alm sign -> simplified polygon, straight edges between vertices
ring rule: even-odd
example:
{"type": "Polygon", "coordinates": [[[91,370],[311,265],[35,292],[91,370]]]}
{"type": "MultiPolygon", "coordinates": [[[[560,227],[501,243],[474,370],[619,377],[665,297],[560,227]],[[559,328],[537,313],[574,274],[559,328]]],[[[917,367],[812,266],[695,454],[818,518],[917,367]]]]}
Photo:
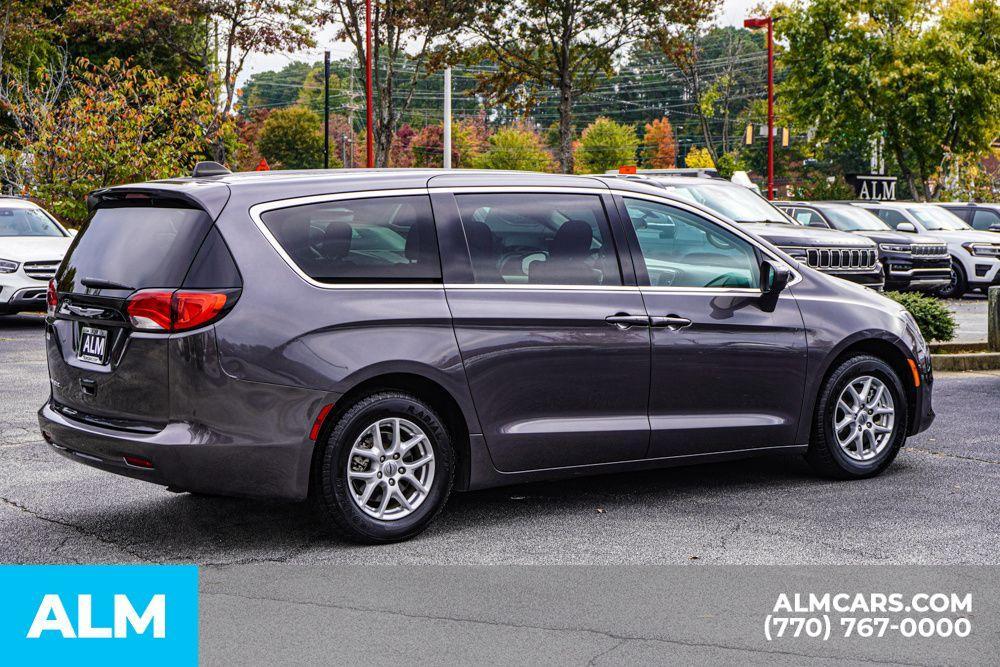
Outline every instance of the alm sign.
{"type": "Polygon", "coordinates": [[[870,175],[855,174],[846,176],[847,182],[854,188],[857,198],[864,200],[891,201],[896,200],[896,177],[879,175],[870,175]]]}

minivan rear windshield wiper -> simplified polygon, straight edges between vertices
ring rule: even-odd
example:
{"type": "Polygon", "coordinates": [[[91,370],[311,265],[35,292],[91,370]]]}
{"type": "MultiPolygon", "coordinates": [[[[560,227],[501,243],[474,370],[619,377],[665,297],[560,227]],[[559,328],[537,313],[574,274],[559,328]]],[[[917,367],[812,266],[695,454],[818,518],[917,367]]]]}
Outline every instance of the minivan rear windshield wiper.
{"type": "Polygon", "coordinates": [[[109,289],[134,291],[134,287],[107,280],[96,278],[85,277],[80,280],[81,284],[85,287],[96,289],[109,289]]]}

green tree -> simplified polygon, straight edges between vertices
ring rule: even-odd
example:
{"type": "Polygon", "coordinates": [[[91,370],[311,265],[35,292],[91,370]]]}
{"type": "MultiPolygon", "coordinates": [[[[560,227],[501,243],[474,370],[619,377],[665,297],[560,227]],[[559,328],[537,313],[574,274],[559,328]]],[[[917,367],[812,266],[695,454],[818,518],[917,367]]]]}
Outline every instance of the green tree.
{"type": "MultiPolygon", "coordinates": [[[[292,107],[272,112],[264,122],[257,140],[257,148],[272,168],[298,169],[321,168],[323,161],[322,119],[310,110],[300,107],[292,107]]],[[[336,159],[331,156],[331,167],[336,159]]]]}
{"type": "Polygon", "coordinates": [[[5,103],[17,128],[0,154],[0,178],[32,196],[70,224],[78,225],[86,218],[85,195],[92,190],[124,183],[171,177],[189,170],[213,142],[226,140],[233,133],[229,123],[219,128],[214,125],[215,107],[211,89],[200,75],[185,75],[174,81],[157,73],[112,59],[100,67],[83,60],[58,71],[44,71],[31,89],[20,83],[10,83],[5,91],[5,103]],[[52,95],[60,81],[62,94],[52,95]]]}
{"type": "Polygon", "coordinates": [[[819,142],[865,144],[875,140],[884,141],[885,152],[916,198],[929,199],[935,195],[935,178],[948,154],[981,154],[1000,133],[1000,6],[992,0],[872,0],[814,0],[807,5],[802,3],[777,8],[779,37],[789,46],[779,61],[785,75],[779,93],[791,114],[802,126],[815,128],[819,142]]]}
{"type": "Polygon", "coordinates": [[[610,74],[615,56],[624,48],[643,39],[657,29],[665,31],[678,24],[691,26],[711,14],[717,4],[717,0],[637,0],[626,2],[611,0],[488,0],[475,3],[474,14],[466,26],[475,39],[470,55],[475,60],[485,59],[496,63],[497,68],[480,74],[480,90],[501,103],[530,107],[540,98],[554,92],[558,100],[559,140],[557,155],[562,171],[573,172],[573,104],[578,95],[594,86],[601,74],[610,74]]]}
{"type": "Polygon", "coordinates": [[[635,164],[636,152],[639,141],[634,127],[620,124],[604,117],[599,117],[582,131],[580,140],[575,152],[576,170],[580,174],[600,173],[625,165],[635,164]]]}
{"type": "Polygon", "coordinates": [[[551,154],[546,150],[540,136],[531,129],[515,127],[503,127],[489,137],[487,150],[474,162],[475,168],[551,172],[554,166],[551,154]]]}
{"type": "Polygon", "coordinates": [[[250,76],[238,92],[239,100],[235,108],[243,117],[249,117],[259,110],[273,110],[294,105],[297,101],[313,69],[307,62],[294,61],[275,71],[271,70],[257,73],[250,76]]]}
{"type": "MultiPolygon", "coordinates": [[[[374,101],[374,121],[373,125],[375,164],[380,167],[388,166],[395,134],[414,101],[414,95],[433,66],[432,57],[436,49],[452,42],[467,10],[464,3],[451,0],[380,0],[373,4],[373,32],[372,46],[374,101]]],[[[354,47],[357,63],[365,62],[365,0],[318,0],[320,18],[338,27],[337,39],[348,41],[354,47]]],[[[358,91],[364,91],[364,67],[354,70],[358,91]]],[[[440,91],[439,84],[434,92],[440,91]]]]}

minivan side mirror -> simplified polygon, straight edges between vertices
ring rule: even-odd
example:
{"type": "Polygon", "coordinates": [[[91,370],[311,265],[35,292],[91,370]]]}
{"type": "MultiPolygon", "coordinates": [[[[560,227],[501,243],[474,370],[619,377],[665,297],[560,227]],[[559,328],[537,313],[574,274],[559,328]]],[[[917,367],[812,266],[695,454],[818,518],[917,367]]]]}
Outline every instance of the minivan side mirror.
{"type": "Polygon", "coordinates": [[[761,276],[762,291],[765,295],[770,294],[777,295],[787,287],[791,277],[791,271],[788,266],[766,258],[761,264],[761,268],[760,272],[761,276]]]}
{"type": "Polygon", "coordinates": [[[912,223],[908,222],[901,222],[897,224],[895,231],[907,233],[916,233],[916,228],[912,223]]]}

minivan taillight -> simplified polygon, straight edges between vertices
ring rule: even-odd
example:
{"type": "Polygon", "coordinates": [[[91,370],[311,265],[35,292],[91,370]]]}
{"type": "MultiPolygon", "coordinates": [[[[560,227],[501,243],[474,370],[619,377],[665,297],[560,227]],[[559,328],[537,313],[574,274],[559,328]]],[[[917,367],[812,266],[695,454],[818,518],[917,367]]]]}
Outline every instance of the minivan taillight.
{"type": "Polygon", "coordinates": [[[126,308],[132,326],[138,330],[177,332],[196,328],[215,320],[227,306],[229,295],[224,292],[169,290],[148,289],[137,292],[129,298],[126,308]]]}
{"type": "Polygon", "coordinates": [[[55,280],[50,278],[47,289],[47,294],[46,298],[47,302],[47,315],[51,317],[55,315],[56,309],[58,302],[58,295],[55,280]]]}

